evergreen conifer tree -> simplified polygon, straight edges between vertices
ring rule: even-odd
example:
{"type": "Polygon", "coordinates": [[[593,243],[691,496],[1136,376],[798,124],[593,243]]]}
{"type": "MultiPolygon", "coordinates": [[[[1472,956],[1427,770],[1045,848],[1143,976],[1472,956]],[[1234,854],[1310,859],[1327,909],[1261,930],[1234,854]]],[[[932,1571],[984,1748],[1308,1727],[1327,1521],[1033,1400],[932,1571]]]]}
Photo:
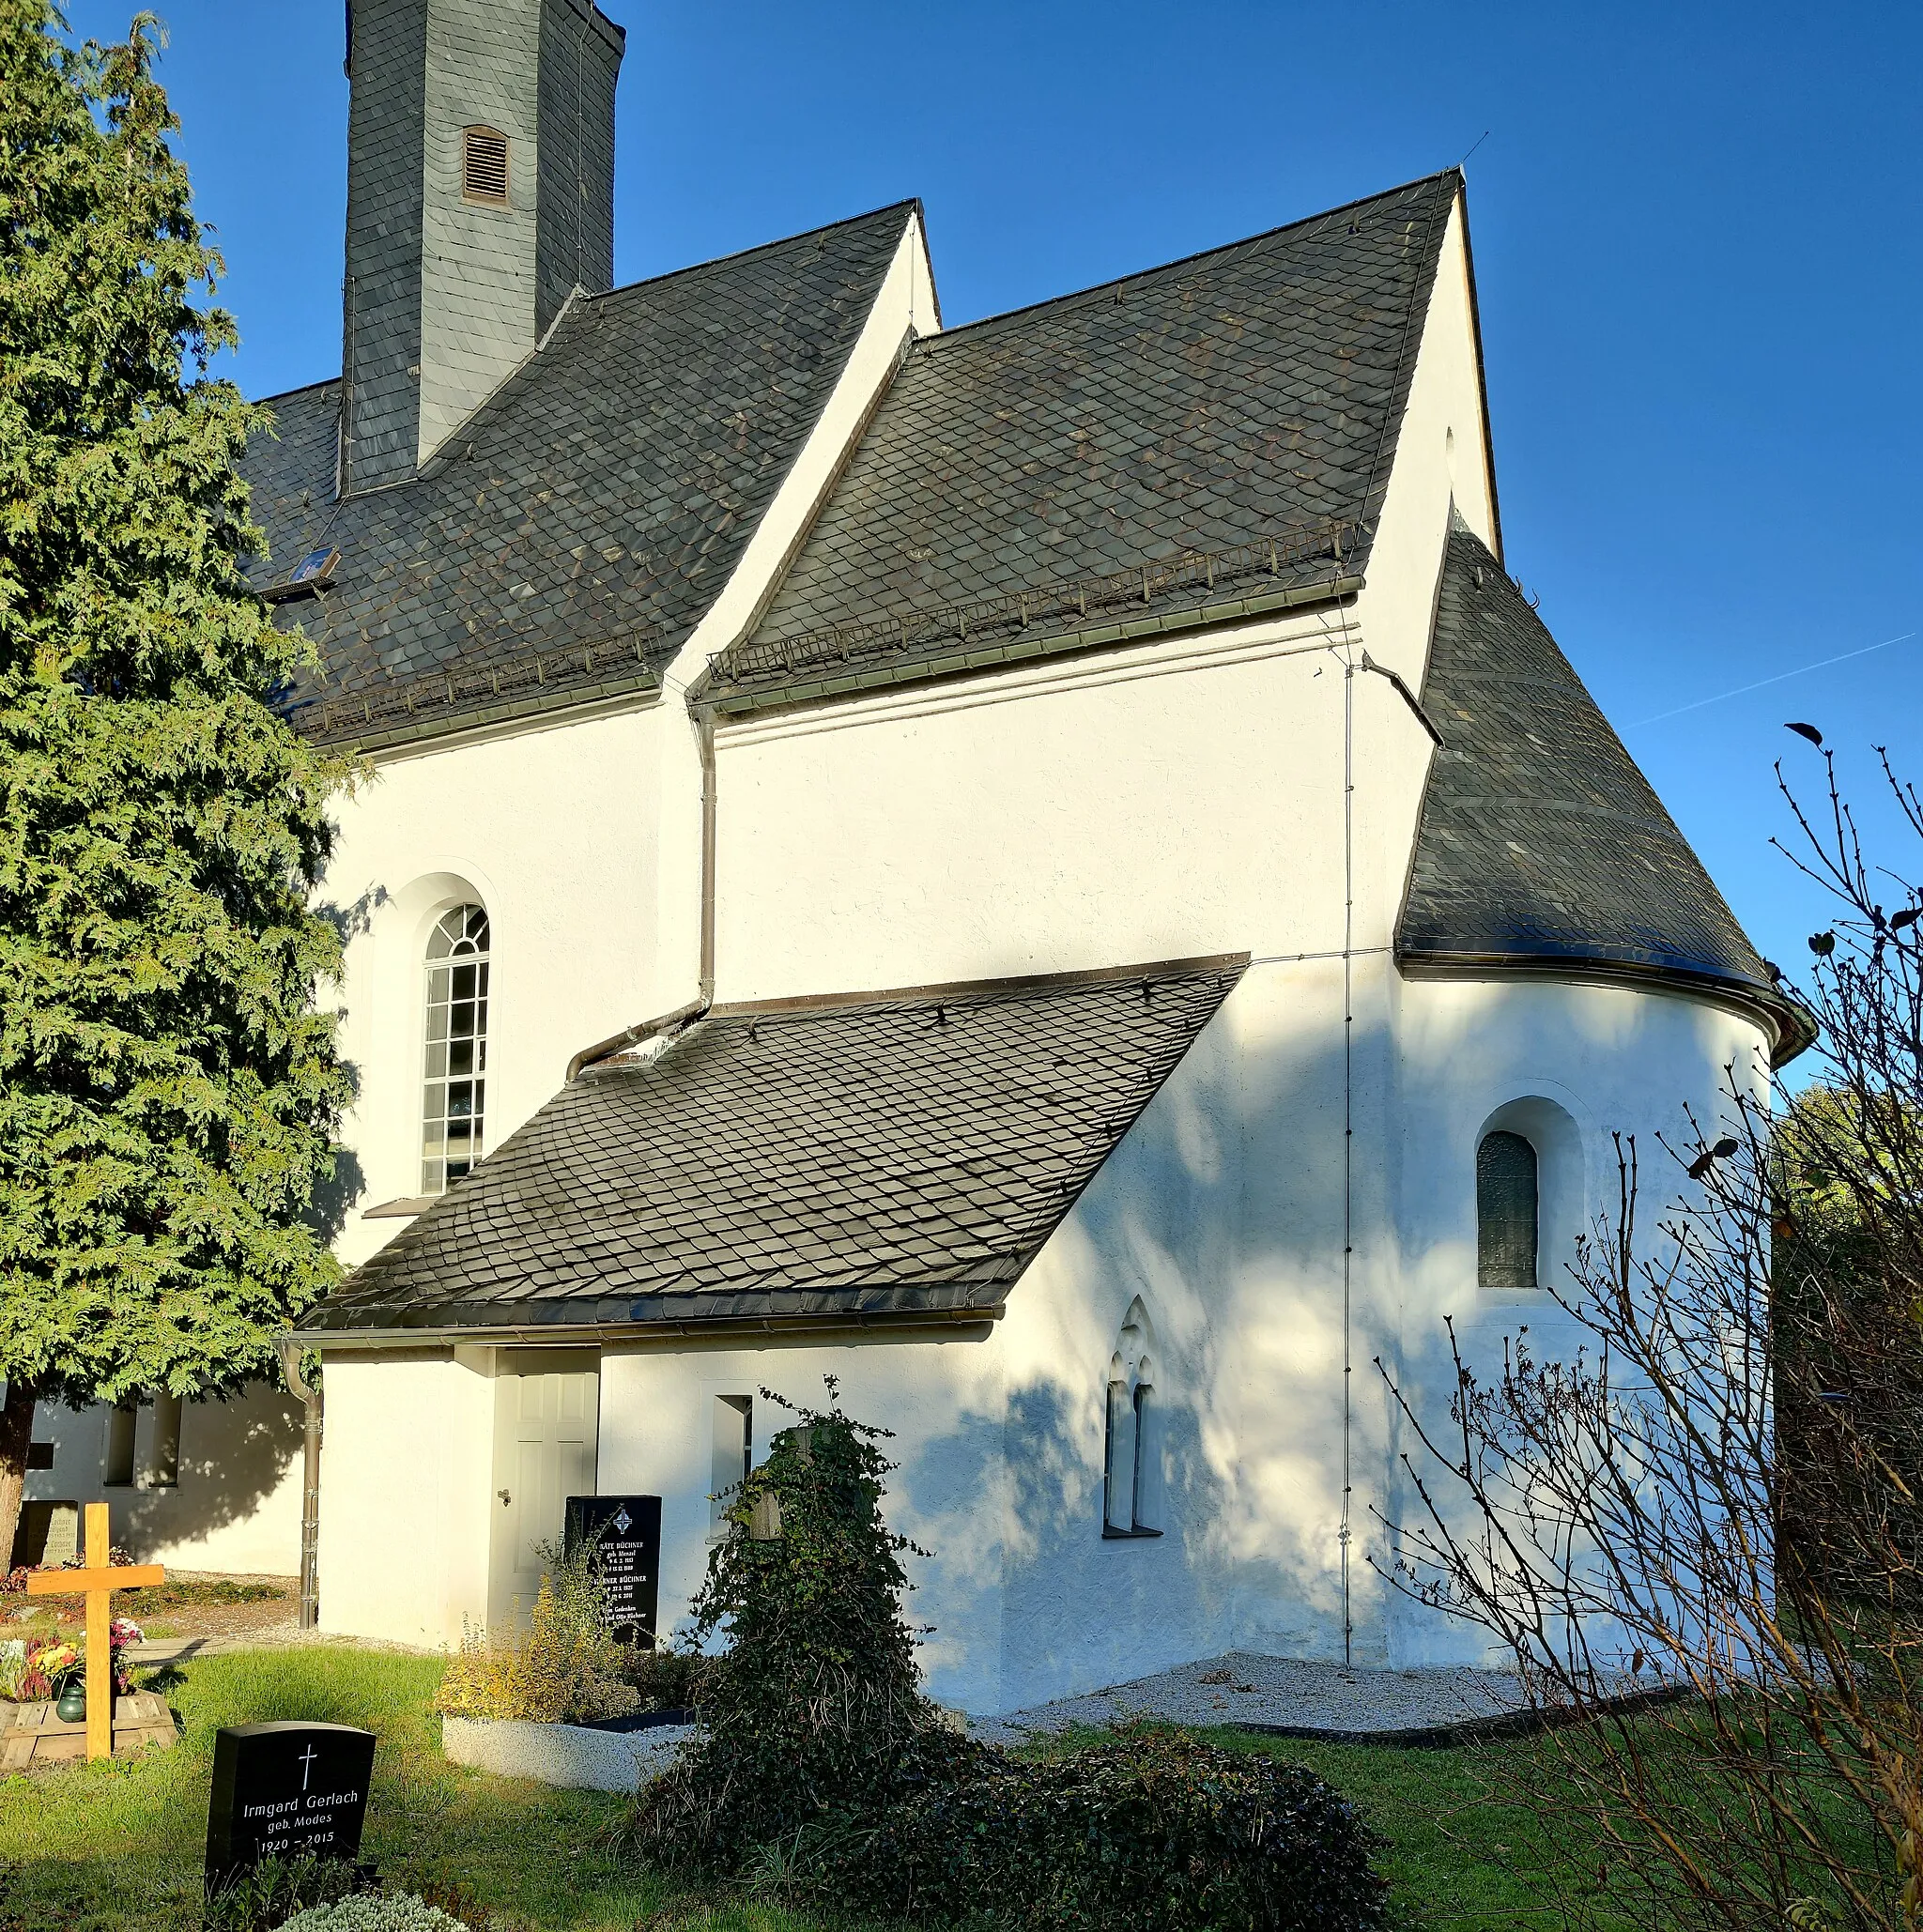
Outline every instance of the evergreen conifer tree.
{"type": "Polygon", "coordinates": [[[305,650],[241,584],[240,560],[260,548],[235,462],[269,419],[206,368],[235,337],[229,316],[192,299],[223,268],[192,215],[186,170],[168,144],[177,126],[153,73],[157,23],[141,15],[122,46],[74,45],[48,0],[0,0],[0,1561],[12,1543],[36,1403],[135,1399],[144,1390],[207,1396],[275,1372],[272,1334],[326,1289],[334,1266],[309,1214],[347,1086],[315,989],[338,971],[339,936],[309,905],[331,846],[326,802],[348,770],[300,741],[268,703],[305,650]]]}

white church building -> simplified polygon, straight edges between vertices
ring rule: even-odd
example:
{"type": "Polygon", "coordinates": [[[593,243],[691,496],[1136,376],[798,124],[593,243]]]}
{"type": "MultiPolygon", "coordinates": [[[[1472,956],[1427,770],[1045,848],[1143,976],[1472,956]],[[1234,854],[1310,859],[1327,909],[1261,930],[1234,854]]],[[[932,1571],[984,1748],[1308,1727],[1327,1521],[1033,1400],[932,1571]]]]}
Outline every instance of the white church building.
{"type": "MultiPolygon", "coordinates": [[[[968,1710],[1004,1710],[1234,1648],[1398,1665],[1481,1657],[1481,1648],[1386,1586],[1405,1438],[1377,1364],[1445,1412],[1446,1315],[1474,1353],[1545,1313],[1580,1230],[1614,1198],[1613,1129],[1651,1141],[1801,1048],[1806,1034],[1695,856],[1507,570],[1486,411],[1464,180],[1454,170],[1020,312],[945,329],[921,206],[912,201],[612,291],[613,100],[623,35],[585,0],[352,0],[344,374],[285,396],[246,467],[271,551],[253,578],[325,662],[287,700],[296,728],[371,760],[374,778],[345,802],[325,895],[348,934],[342,1041],[359,1080],[337,1246],[351,1273],[294,1338],[323,1361],[318,1597],[324,1629],[434,1647],[515,1612],[571,1493],[660,1495],[664,1629],[700,1587],[727,1487],[787,1418],[762,1389],[818,1405],[833,1374],[850,1414],[894,1431],[893,1521],[933,1555],[912,1564],[931,1692],[968,1710]]],[[[30,1495],[89,1496],[125,1437],[134,1540],[191,1568],[294,1569],[300,1517],[299,1405],[268,1397],[162,1418],[48,1418],[61,1448],[30,1495]],[[131,1446],[174,1428],[172,1487],[131,1446]]]]}

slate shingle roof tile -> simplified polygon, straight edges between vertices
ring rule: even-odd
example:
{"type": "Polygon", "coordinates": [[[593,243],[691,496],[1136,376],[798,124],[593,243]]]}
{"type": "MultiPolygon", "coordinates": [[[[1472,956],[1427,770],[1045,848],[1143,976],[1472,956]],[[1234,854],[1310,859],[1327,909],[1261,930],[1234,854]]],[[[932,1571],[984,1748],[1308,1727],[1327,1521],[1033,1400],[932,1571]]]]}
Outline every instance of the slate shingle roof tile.
{"type": "Polygon", "coordinates": [[[1696,855],[1538,616],[1481,540],[1457,520],[1449,535],[1422,699],[1443,737],[1430,767],[1396,942],[1397,956],[1408,966],[1574,963],[1649,971],[1723,986],[1769,1010],[1788,1041],[1807,1041],[1807,1021],[1774,989],[1764,965],[1696,855]]]}
{"type": "Polygon", "coordinates": [[[297,684],[291,715],[315,736],[369,743],[500,707],[528,708],[615,682],[645,683],[678,649],[726,580],[838,378],[914,210],[907,203],[738,255],[574,302],[543,345],[414,482],[334,500],[339,383],[325,383],[272,400],[279,437],[257,439],[242,464],[272,557],[252,573],[262,588],[283,580],[310,548],[337,546],[342,557],[331,589],[282,608],[317,645],[327,676],[297,684]]]}
{"type": "MultiPolygon", "coordinates": [[[[1360,568],[1385,490],[1426,299],[1460,175],[1454,170],[1327,214],[1113,284],[916,342],[753,639],[720,658],[708,689],[777,691],[795,682],[796,668],[881,658],[899,667],[952,651],[960,635],[982,635],[986,613],[970,607],[1157,561],[1224,551],[1284,532],[1302,537],[1302,554],[1278,575],[1302,584],[1360,568]],[[848,639],[845,627],[905,624],[908,634],[848,639]],[[1330,533],[1349,530],[1346,566],[1331,556],[1330,533]]],[[[1149,583],[1146,607],[1178,610],[1219,599],[1223,587],[1197,575],[1149,583]]]]}
{"type": "Polygon", "coordinates": [[[306,1330],[665,1320],[752,1317],[768,1313],[993,1308],[1182,1057],[1239,977],[1241,961],[1207,961],[1095,976],[712,1018],[696,1025],[653,1060],[622,1059],[589,1070],[303,1320],[306,1330]]]}

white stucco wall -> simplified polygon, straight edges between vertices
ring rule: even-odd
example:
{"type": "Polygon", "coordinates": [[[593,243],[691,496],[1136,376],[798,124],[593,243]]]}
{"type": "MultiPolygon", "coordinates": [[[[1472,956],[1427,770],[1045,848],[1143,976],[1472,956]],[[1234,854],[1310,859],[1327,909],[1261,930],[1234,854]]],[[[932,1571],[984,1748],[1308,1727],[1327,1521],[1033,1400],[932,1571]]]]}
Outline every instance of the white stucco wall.
{"type": "Polygon", "coordinates": [[[996,1709],[1003,1530],[1008,1513],[999,1338],[972,1331],[969,1339],[852,1340],[833,1344],[603,1352],[599,1486],[603,1492],[663,1495],[663,1628],[681,1620],[704,1574],[709,1552],[712,1411],[716,1396],[752,1395],[756,1459],[792,1418],[759,1393],[765,1387],[808,1406],[826,1407],[823,1375],[838,1376],[844,1412],[896,1432],[884,1450],[900,1464],[887,1510],[892,1526],[933,1552],[932,1560],[906,1559],[917,1590],[908,1604],[912,1622],[936,1625],[923,1654],[932,1695],[968,1710],[996,1709]]]}
{"type": "MultiPolygon", "coordinates": [[[[1260,955],[1328,950],[1343,945],[1344,648],[1360,649],[1360,632],[1341,613],[1314,613],[720,728],[717,737],[719,908],[715,992],[723,1000],[873,989],[1249,950],[1260,955]]],[[[1383,680],[1357,678],[1352,695],[1360,729],[1407,764],[1428,741],[1383,680]]],[[[1358,927],[1386,937],[1394,908],[1385,866],[1359,875],[1358,927]]]]}
{"type": "Polygon", "coordinates": [[[465,1626],[485,1623],[494,1404],[491,1352],[442,1351],[373,1357],[347,1356],[329,1359],[325,1371],[326,1424],[320,1478],[324,1500],[318,1556],[322,1627],[330,1632],[435,1648],[458,1645],[465,1626]]]}
{"type": "MultiPolygon", "coordinates": [[[[1638,1224],[1645,1243],[1656,1242],[1659,1215],[1693,1188],[1659,1136],[1676,1149],[1689,1145],[1686,1107],[1714,1140],[1717,1122],[1730,1118],[1731,1085],[1760,1100],[1768,1091],[1767,1039],[1756,1020],[1696,999],[1619,987],[1421,979],[1397,983],[1395,1080],[1386,1170],[1394,1209],[1393,1292],[1371,1307],[1356,1353],[1361,1360],[1382,1352],[1428,1415],[1445,1416],[1452,1377],[1442,1320],[1453,1316],[1468,1365],[1485,1377],[1500,1372],[1503,1342],[1526,1323],[1538,1356],[1555,1360],[1582,1339],[1544,1293],[1478,1288],[1472,1167],[1480,1135],[1491,1123],[1531,1129],[1514,1103],[1535,1098],[1558,1110],[1580,1132],[1579,1213],[1557,1212],[1562,1241],[1555,1245],[1547,1192],[1553,1177],[1545,1161],[1545,1219],[1538,1279],[1575,1289],[1568,1269],[1575,1228],[1612,1222],[1619,1193],[1614,1134],[1634,1135],[1639,1168],[1638,1224]]],[[[1482,1639],[1471,1632],[1449,1633],[1432,1614],[1393,1596],[1385,1602],[1390,1657],[1400,1664],[1473,1655],[1482,1639]]],[[[1415,1448],[1388,1418],[1377,1464],[1393,1476],[1399,1452],[1415,1448]]],[[[1386,1513],[1399,1520],[1413,1503],[1398,1480],[1390,1481],[1386,1513]]],[[[1379,1529],[1374,1551],[1386,1554],[1379,1529]]]]}
{"type": "Polygon", "coordinates": [[[404,1221],[359,1219],[358,1208],[419,1195],[425,943],[437,917],[470,897],[488,910],[492,952],[486,1107],[487,1145],[496,1147],[560,1087],[573,1053],[636,1019],[669,991],[657,961],[654,920],[656,745],[677,719],[654,707],[383,760],[370,783],[339,811],[340,838],[323,890],[347,929],[342,1044],[360,1088],[345,1134],[359,1168],[359,1188],[336,1250],[352,1265],[384,1243],[404,1221]]]}

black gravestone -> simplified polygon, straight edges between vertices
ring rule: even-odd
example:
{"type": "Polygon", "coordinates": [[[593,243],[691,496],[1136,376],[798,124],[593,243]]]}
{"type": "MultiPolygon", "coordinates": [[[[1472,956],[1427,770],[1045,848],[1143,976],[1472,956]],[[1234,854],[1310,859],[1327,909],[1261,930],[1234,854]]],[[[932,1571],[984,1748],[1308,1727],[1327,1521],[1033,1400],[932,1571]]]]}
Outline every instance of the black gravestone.
{"type": "Polygon", "coordinates": [[[209,1891],[268,1858],[309,1855],[351,1861],[358,1854],[376,1745],[373,1732],[327,1723],[265,1722],[221,1728],[217,1733],[206,1854],[207,1881],[209,1891]]]}
{"type": "Polygon", "coordinates": [[[621,1641],[653,1643],[656,1628],[662,1498],[654,1495],[603,1496],[569,1496],[564,1518],[564,1552],[571,1556],[583,1542],[593,1541],[602,1590],[610,1627],[621,1641]]]}

